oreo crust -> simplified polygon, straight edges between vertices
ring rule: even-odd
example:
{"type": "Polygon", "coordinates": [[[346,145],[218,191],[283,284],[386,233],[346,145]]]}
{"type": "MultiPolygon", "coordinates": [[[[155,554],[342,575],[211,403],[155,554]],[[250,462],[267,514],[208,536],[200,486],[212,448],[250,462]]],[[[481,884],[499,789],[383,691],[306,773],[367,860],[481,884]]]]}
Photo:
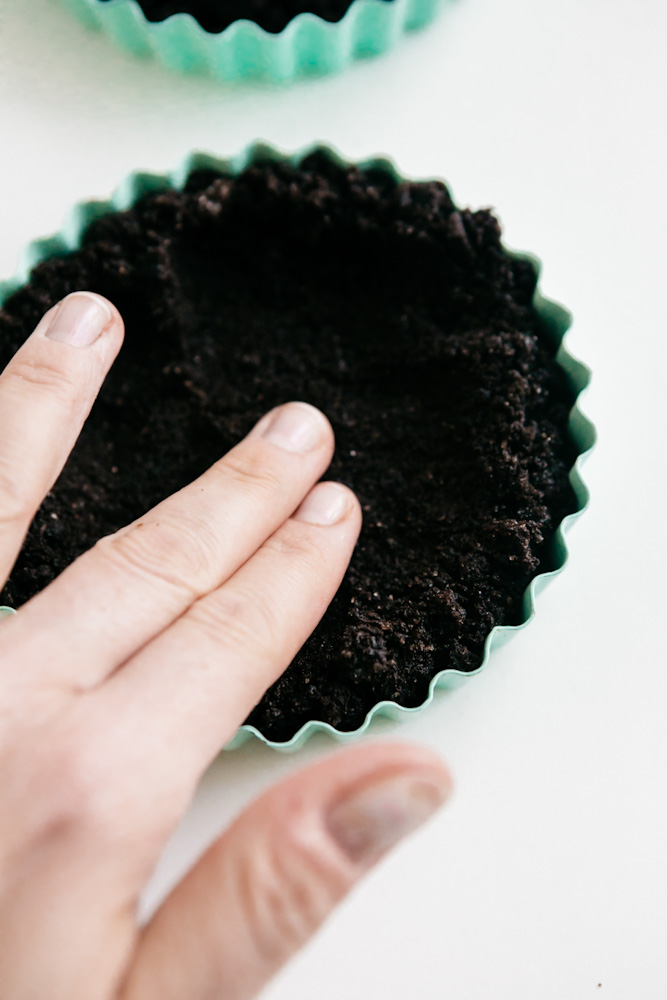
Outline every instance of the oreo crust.
{"type": "Polygon", "coordinates": [[[447,667],[471,672],[481,664],[485,640],[493,626],[522,620],[522,595],[533,576],[549,569],[550,542],[558,525],[577,506],[568,475],[577,454],[566,427],[574,396],[532,302],[537,277],[532,266],[503,249],[498,222],[489,211],[458,210],[443,183],[399,182],[385,170],[339,166],[319,151],[297,165],[269,162],[252,165],[236,178],[204,170],[192,173],[184,189],[149,193],[127,211],[109,214],[89,226],[77,251],[43,262],[0,311],[0,363],[5,364],[52,304],[78,288],[110,297],[126,320],[126,341],[60,480],[42,505],[0,601],[18,607],[57,576],[76,556],[199,475],[238,441],[268,409],[291,399],[304,399],[325,411],[336,433],[336,454],[326,477],[348,483],[360,499],[365,522],[350,568],[324,619],[281,678],[270,688],[248,719],[269,739],[287,740],[309,719],[323,720],[342,730],[355,730],[375,703],[388,699],[410,707],[424,702],[432,676],[447,667]]]}

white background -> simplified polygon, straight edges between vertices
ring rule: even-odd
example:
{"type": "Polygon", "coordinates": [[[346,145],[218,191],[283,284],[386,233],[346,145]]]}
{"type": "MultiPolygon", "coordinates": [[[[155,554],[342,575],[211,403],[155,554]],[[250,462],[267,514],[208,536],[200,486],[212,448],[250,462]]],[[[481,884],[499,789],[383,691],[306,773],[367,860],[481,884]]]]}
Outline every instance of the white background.
{"type": "MultiPolygon", "coordinates": [[[[70,203],[85,197],[104,197],[133,168],[168,170],[192,147],[230,154],[257,137],[294,149],[317,138],[331,141],[350,157],[390,152],[406,174],[446,177],[462,204],[497,207],[510,245],[537,253],[544,261],[543,290],[572,309],[576,319],[568,345],[595,370],[584,408],[599,427],[599,444],[583,470],[593,495],[590,508],[569,535],[571,555],[566,571],[540,596],[536,621],[499,651],[487,672],[414,719],[375,730],[436,746],[451,763],[458,789],[450,807],[373,875],[266,994],[271,1000],[449,998],[453,1000],[659,1000],[667,996],[667,806],[667,671],[662,624],[665,569],[664,484],[666,335],[664,313],[667,151],[663,124],[666,71],[667,5],[663,0],[457,0],[434,27],[405,41],[394,53],[336,76],[287,88],[227,87],[204,80],[175,78],[153,64],[137,61],[75,24],[55,0],[0,0],[0,276],[12,275],[20,248],[30,239],[57,230],[70,203]]],[[[252,745],[216,763],[158,872],[150,897],[154,901],[240,806],[265,785],[332,747],[325,740],[289,757],[252,745]]]]}

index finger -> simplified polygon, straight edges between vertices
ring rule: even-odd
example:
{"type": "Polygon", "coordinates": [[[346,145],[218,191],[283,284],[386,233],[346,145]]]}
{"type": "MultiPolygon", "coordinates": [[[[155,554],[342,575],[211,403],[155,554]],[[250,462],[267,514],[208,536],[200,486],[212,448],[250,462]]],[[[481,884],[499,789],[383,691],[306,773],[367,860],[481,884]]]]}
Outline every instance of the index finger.
{"type": "Polygon", "coordinates": [[[0,427],[4,428],[0,441],[0,585],[6,581],[37,509],[61,472],[97,396],[103,381],[122,344],[124,329],[122,319],[113,305],[99,295],[81,291],[69,295],[49,311],[0,376],[0,427]]]}

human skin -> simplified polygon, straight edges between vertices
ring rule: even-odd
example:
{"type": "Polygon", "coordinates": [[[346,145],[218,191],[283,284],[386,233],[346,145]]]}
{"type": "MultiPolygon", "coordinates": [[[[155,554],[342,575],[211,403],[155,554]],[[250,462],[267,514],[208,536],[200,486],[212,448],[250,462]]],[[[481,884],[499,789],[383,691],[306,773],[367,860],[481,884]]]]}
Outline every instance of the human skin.
{"type": "MultiPolygon", "coordinates": [[[[303,945],[355,882],[399,840],[426,819],[448,796],[451,781],[441,761],[425,748],[377,743],[335,755],[294,775],[256,801],[211,847],[144,928],[137,921],[137,902],[169,835],[186,810],[203,772],[274,679],[284,670],[325,611],[345,571],[360,528],[360,508],[352,493],[339,484],[317,483],[333,456],[333,433],[323,414],[304,403],[289,403],[266,415],[245,439],[200,478],[79,558],[59,578],[0,625],[0,998],[12,1000],[239,1000],[250,998],[303,945]]],[[[0,423],[6,430],[0,443],[0,581],[6,580],[36,510],[60,472],[123,340],[123,320],[109,301],[78,291],[50,310],[0,377],[0,423]]]]}

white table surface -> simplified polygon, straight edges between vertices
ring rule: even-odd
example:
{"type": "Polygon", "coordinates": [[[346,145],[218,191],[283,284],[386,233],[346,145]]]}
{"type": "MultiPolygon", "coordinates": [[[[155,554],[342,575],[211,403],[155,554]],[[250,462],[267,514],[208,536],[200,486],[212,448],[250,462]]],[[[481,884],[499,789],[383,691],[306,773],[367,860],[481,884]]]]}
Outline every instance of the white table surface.
{"type": "MultiPolygon", "coordinates": [[[[454,1000],[660,1000],[667,996],[667,806],[667,673],[663,621],[666,539],[664,513],[665,381],[667,342],[664,308],[667,148],[662,117],[667,79],[665,0],[458,0],[434,27],[405,41],[393,54],[332,77],[288,87],[225,87],[206,80],[174,77],[149,62],[136,61],[72,21],[56,0],[0,0],[0,276],[10,276],[25,242],[57,230],[69,205],[82,197],[105,197],[131,169],[168,170],[192,147],[231,154],[256,137],[293,149],[319,138],[333,143],[351,157],[390,152],[406,174],[446,177],[462,204],[497,207],[510,245],[533,251],[544,260],[543,290],[569,306],[576,317],[569,347],[595,370],[584,408],[599,427],[599,445],[583,470],[593,495],[590,508],[569,534],[570,564],[539,598],[537,620],[498,652],[489,671],[411,720],[373,730],[434,746],[447,758],[456,777],[457,793],[449,808],[374,873],[265,995],[272,1000],[450,998],[454,1000]]],[[[147,898],[153,904],[203,847],[260,788],[332,747],[323,740],[290,757],[252,746],[224,757],[208,774],[190,813],[171,842],[147,898]]]]}

